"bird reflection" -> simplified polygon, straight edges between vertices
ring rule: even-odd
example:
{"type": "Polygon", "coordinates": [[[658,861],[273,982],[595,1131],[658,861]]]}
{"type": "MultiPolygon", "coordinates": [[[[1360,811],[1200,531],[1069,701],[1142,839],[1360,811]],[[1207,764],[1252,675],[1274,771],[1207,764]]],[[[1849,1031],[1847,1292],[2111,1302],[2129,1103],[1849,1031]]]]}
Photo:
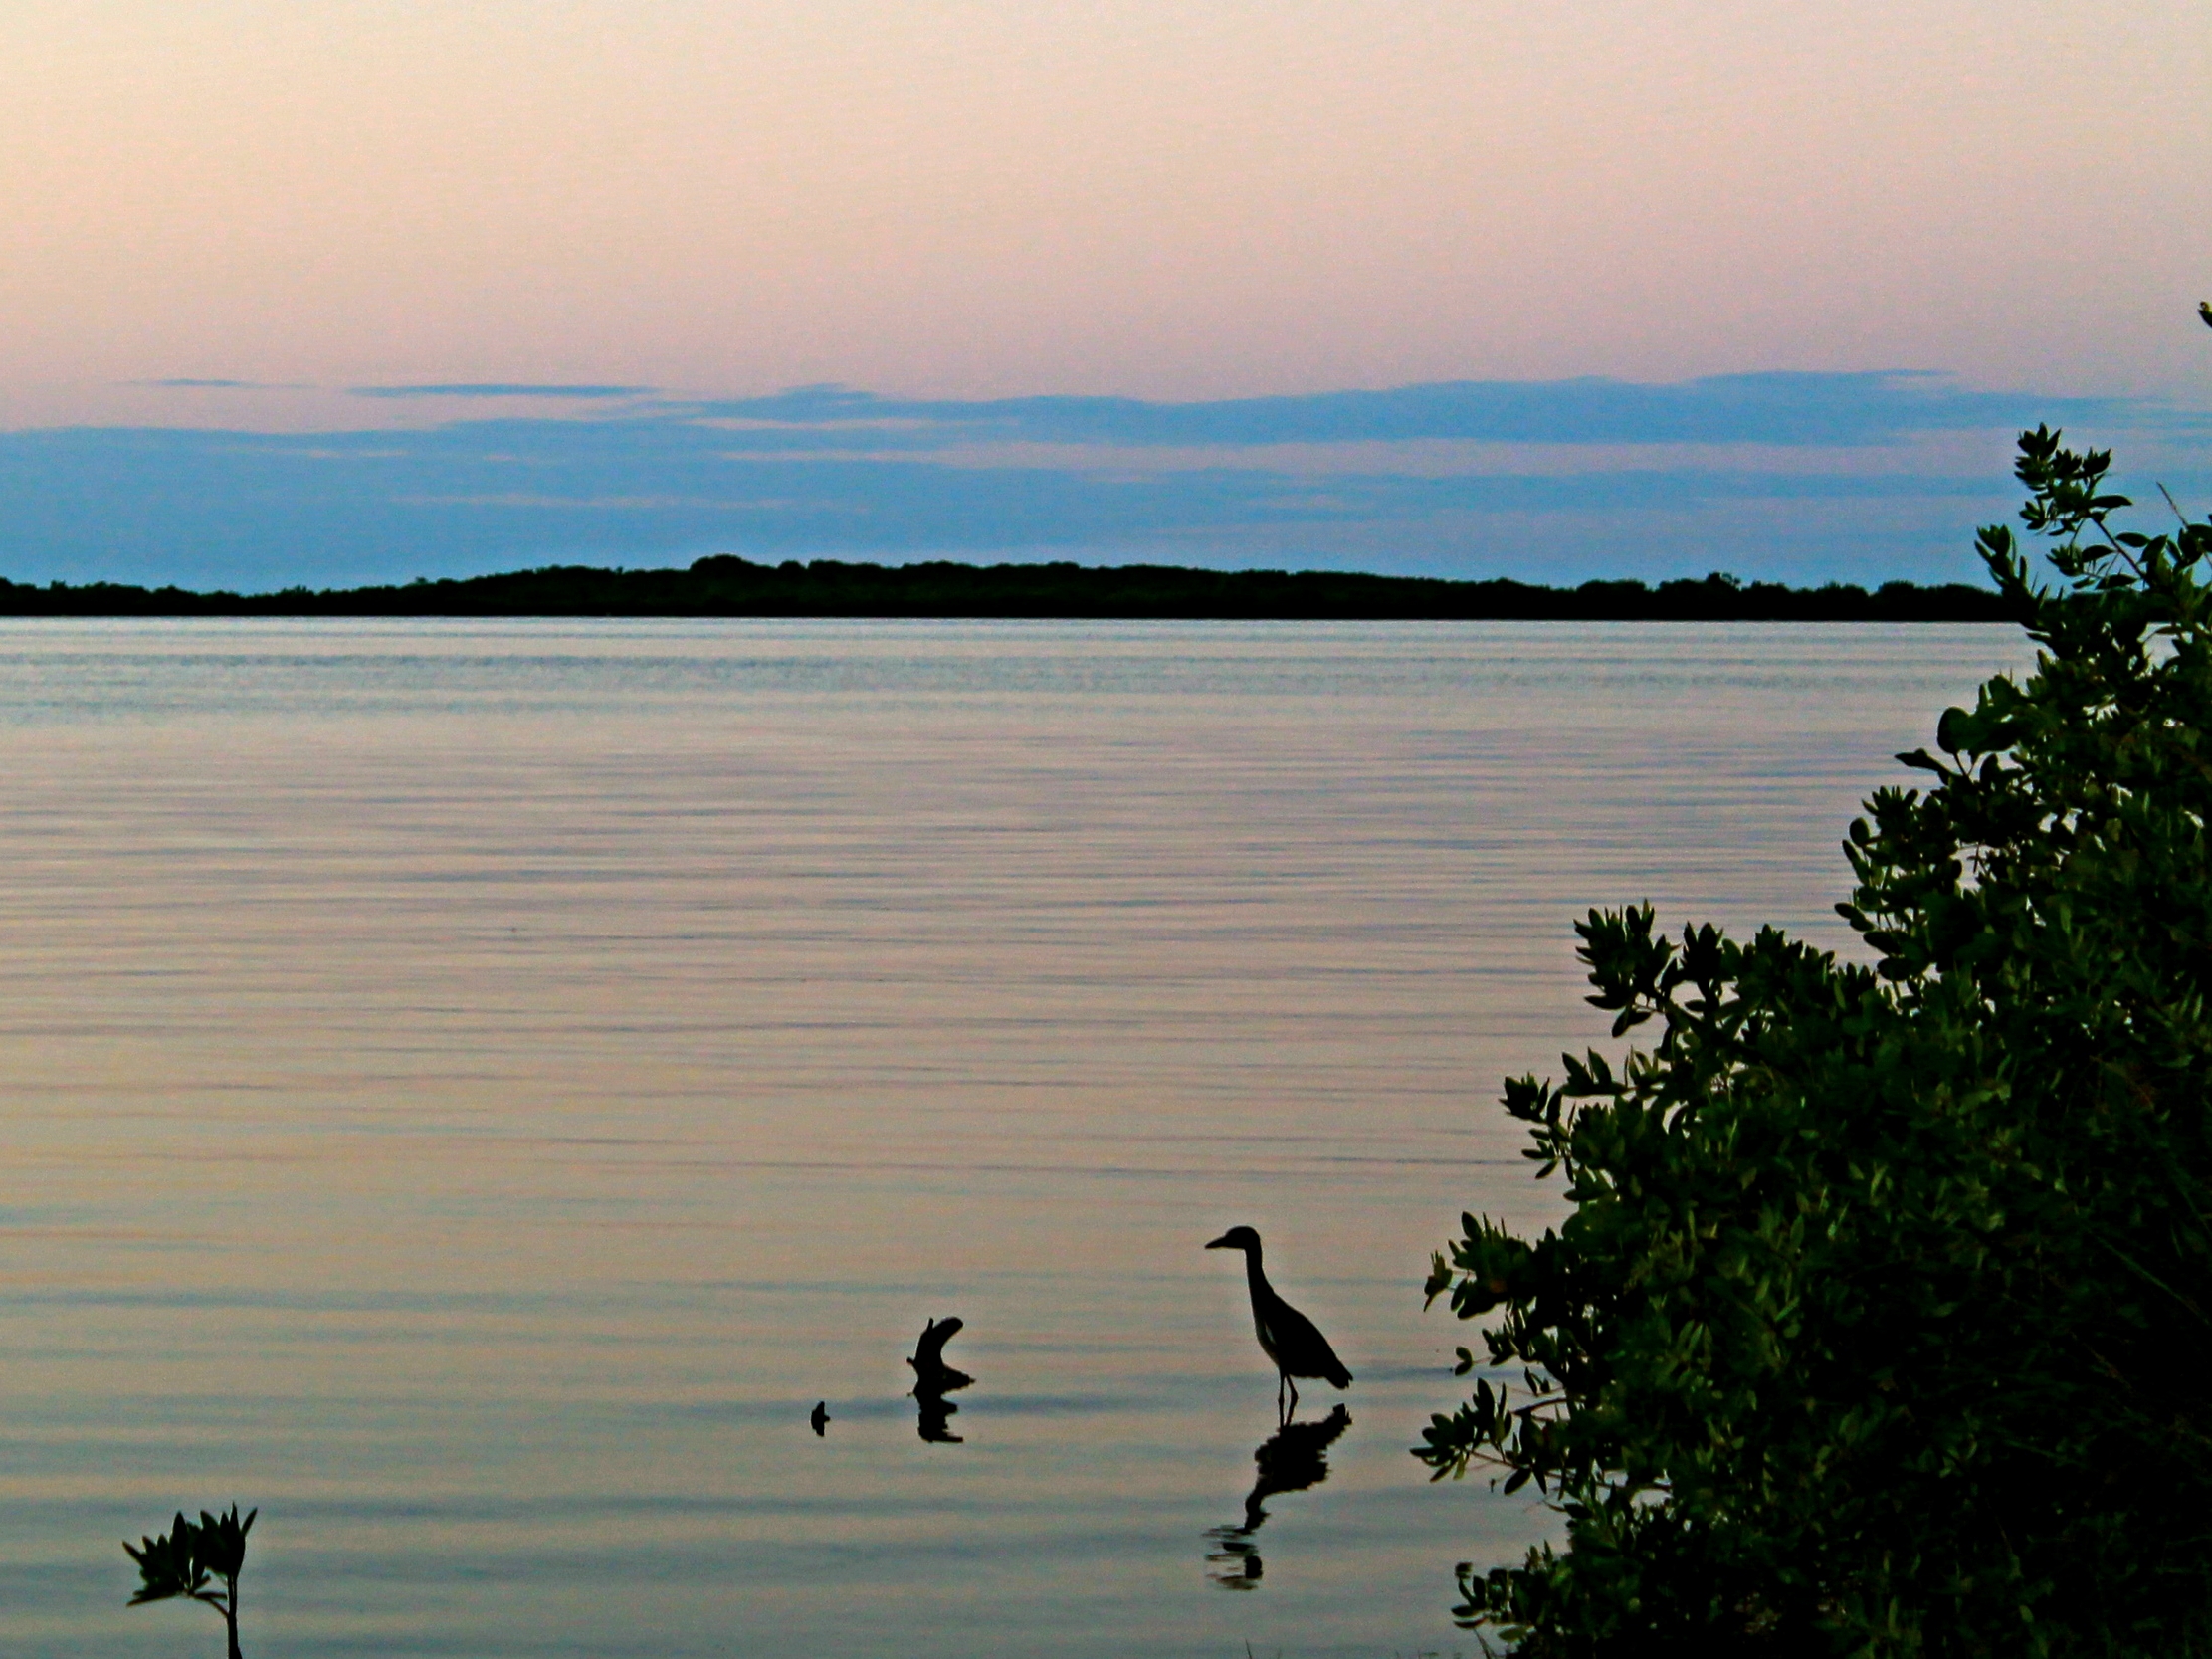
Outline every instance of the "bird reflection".
{"type": "Polygon", "coordinates": [[[1253,1452],[1259,1474],[1245,1502],[1243,1523],[1211,1528],[1205,1536],[1215,1546],[1207,1553],[1208,1576],[1218,1585],[1235,1590],[1257,1589],[1265,1568],[1253,1538],[1268,1517],[1264,1501],[1279,1494],[1308,1489],[1328,1479],[1325,1451],[1352,1423],[1347,1408],[1340,1403],[1319,1423],[1288,1423],[1253,1452]]]}
{"type": "Polygon", "coordinates": [[[943,1396],[973,1383],[973,1377],[945,1363],[942,1356],[943,1345],[963,1328],[962,1320],[954,1318],[943,1321],[929,1320],[918,1339],[915,1353],[905,1360],[915,1373],[916,1381],[911,1393],[918,1405],[917,1434],[922,1441],[933,1443],[964,1443],[962,1437],[949,1433],[948,1420],[958,1409],[943,1396]]]}

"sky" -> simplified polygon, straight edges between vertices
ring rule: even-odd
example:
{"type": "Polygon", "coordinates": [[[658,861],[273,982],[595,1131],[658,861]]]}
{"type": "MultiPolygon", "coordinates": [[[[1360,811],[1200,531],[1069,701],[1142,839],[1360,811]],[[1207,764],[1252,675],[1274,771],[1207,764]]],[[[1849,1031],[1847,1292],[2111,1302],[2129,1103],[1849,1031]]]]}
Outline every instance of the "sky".
{"type": "Polygon", "coordinates": [[[2012,434],[2043,419],[2115,450],[2125,482],[2212,508],[2212,336],[2192,313],[2212,290],[2212,25],[2198,1],[1511,4],[1472,0],[10,0],[0,48],[0,575],[271,588],[457,574],[542,563],[669,564],[698,556],[1029,559],[1343,568],[1550,580],[1729,572],[1794,580],[1972,579],[1971,527],[2010,513],[2012,434]]]}

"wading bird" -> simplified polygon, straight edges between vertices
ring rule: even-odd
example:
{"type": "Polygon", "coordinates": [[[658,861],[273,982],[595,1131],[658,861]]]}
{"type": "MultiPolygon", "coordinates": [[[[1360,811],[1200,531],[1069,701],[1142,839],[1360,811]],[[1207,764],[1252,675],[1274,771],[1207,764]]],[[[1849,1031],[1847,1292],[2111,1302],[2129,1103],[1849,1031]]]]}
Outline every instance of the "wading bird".
{"type": "Polygon", "coordinates": [[[1287,1417],[1283,1389],[1289,1388],[1289,1411],[1295,1411],[1298,1395],[1294,1378],[1323,1378],[1339,1389],[1348,1388],[1354,1378],[1313,1324],[1282,1299],[1268,1282],[1262,1268],[1262,1242],[1256,1231],[1248,1226],[1236,1226],[1204,1247],[1210,1249],[1224,1248],[1244,1251],[1256,1332],[1260,1346],[1279,1371],[1279,1417],[1287,1417]]]}

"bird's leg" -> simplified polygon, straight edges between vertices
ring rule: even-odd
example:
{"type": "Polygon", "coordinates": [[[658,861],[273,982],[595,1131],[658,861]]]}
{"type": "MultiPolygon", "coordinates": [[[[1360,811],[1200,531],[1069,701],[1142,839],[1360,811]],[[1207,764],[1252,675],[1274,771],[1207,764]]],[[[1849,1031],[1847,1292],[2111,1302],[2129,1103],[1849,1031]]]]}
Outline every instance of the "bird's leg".
{"type": "Polygon", "coordinates": [[[1286,1420],[1284,1391],[1288,1381],[1288,1374],[1279,1370],[1278,1411],[1279,1425],[1286,1420]]]}
{"type": "Polygon", "coordinates": [[[1290,1414],[1294,1416],[1299,1397],[1296,1387],[1295,1379],[1289,1377],[1288,1373],[1284,1373],[1289,1386],[1290,1396],[1290,1414]]]}

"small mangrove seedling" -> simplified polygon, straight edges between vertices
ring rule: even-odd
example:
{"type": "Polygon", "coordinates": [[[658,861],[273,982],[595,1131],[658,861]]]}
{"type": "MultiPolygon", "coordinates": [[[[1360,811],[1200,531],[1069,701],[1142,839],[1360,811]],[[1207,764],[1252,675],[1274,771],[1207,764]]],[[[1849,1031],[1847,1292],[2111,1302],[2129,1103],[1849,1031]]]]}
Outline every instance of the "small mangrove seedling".
{"type": "Polygon", "coordinates": [[[128,1604],[132,1606],[178,1597],[200,1601],[220,1611],[225,1618],[228,1643],[227,1659],[242,1659],[238,1636],[238,1577],[242,1569],[247,1536],[259,1511],[249,1511],[241,1522],[236,1504],[221,1518],[203,1511],[197,1525],[178,1512],[169,1534],[143,1539],[137,1548],[125,1542],[122,1547],[139,1568],[142,1582],[128,1604]],[[219,1591],[208,1587],[218,1577],[225,1587],[219,1591]]]}

